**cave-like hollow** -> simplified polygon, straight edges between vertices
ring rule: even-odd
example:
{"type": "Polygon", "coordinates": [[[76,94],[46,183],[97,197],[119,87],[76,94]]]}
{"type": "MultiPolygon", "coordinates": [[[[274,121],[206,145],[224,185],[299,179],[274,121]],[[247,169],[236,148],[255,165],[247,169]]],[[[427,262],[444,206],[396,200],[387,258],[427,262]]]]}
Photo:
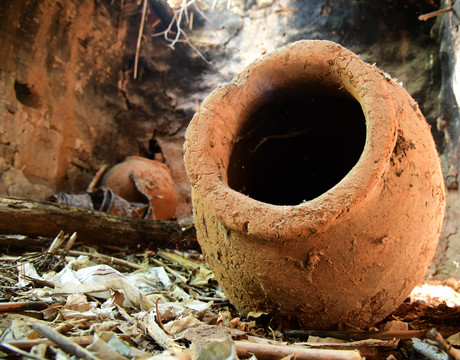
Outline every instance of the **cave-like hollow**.
{"type": "Polygon", "coordinates": [[[250,115],[241,127],[230,158],[228,173],[228,184],[231,188],[259,201],[276,205],[296,205],[315,198],[332,188],[344,178],[358,161],[363,151],[366,139],[366,121],[359,102],[352,98],[331,94],[315,96],[298,94],[286,96],[280,93],[273,96],[250,115]]]}

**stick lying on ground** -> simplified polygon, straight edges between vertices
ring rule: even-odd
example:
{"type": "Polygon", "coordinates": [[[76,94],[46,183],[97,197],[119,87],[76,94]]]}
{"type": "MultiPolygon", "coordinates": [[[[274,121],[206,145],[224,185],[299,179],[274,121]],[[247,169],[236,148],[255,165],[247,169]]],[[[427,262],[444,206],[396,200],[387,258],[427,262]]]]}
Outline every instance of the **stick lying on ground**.
{"type": "Polygon", "coordinates": [[[297,346],[262,344],[245,341],[235,341],[236,349],[238,356],[245,358],[254,355],[260,360],[272,360],[279,359],[291,355],[297,360],[360,360],[362,358],[359,352],[354,350],[342,350],[310,349],[305,347],[297,346]]]}
{"type": "Polygon", "coordinates": [[[0,197],[0,234],[20,234],[32,236],[45,236],[54,237],[62,230],[66,233],[78,232],[78,239],[87,243],[98,244],[102,243],[135,246],[139,244],[151,244],[155,247],[190,249],[197,249],[198,245],[193,227],[183,227],[175,221],[148,220],[111,215],[101,212],[41,201],[37,201],[4,197],[0,197]]]}
{"type": "Polygon", "coordinates": [[[0,303],[0,313],[7,312],[11,312],[29,310],[42,310],[47,308],[48,306],[44,303],[40,301],[30,301],[26,302],[21,302],[13,303],[15,302],[0,303]]]}
{"type": "Polygon", "coordinates": [[[33,329],[37,331],[52,341],[64,350],[80,358],[87,360],[98,360],[98,358],[92,354],[87,350],[79,345],[73,342],[64,336],[58,333],[50,327],[43,325],[34,324],[29,326],[33,328],[33,329]]]}
{"type": "Polygon", "coordinates": [[[451,358],[456,360],[460,360],[460,352],[444,339],[440,333],[438,333],[436,329],[432,328],[427,333],[427,337],[431,339],[437,341],[440,346],[451,358]]]}

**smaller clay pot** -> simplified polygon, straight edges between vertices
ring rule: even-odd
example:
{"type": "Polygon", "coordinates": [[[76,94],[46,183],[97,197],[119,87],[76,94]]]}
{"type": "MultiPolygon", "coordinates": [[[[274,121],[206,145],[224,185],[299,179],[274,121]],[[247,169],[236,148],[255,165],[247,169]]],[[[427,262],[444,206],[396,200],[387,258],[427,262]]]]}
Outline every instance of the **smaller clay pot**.
{"type": "Polygon", "coordinates": [[[119,196],[131,202],[145,202],[150,201],[154,214],[153,219],[168,220],[174,216],[177,207],[178,201],[175,185],[168,167],[160,162],[136,156],[126,157],[124,162],[116,165],[105,174],[101,181],[101,185],[111,189],[119,196]]]}

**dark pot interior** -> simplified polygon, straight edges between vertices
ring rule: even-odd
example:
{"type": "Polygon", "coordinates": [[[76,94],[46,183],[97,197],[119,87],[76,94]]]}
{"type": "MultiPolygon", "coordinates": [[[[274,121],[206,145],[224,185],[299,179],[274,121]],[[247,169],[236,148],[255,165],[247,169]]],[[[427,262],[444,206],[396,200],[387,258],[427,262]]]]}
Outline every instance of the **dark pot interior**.
{"type": "Polygon", "coordinates": [[[296,205],[319,196],[340,182],[358,161],[363,151],[366,137],[366,127],[365,118],[360,105],[355,99],[331,95],[311,96],[277,96],[263,105],[251,115],[240,130],[231,155],[228,173],[228,183],[231,188],[262,202],[278,205],[296,205]]]}

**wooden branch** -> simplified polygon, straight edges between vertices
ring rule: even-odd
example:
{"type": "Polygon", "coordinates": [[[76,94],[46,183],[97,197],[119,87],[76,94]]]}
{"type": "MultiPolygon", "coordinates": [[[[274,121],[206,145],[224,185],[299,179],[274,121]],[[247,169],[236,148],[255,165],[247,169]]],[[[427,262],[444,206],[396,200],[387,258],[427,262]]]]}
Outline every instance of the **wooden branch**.
{"type": "Polygon", "coordinates": [[[245,358],[250,357],[253,355],[260,360],[277,360],[291,355],[297,360],[360,360],[362,358],[359,352],[354,350],[343,350],[311,349],[306,347],[291,345],[277,345],[254,343],[247,341],[235,341],[237,356],[245,358]]]}
{"type": "Polygon", "coordinates": [[[0,313],[5,312],[13,312],[29,310],[42,310],[47,308],[48,307],[45,303],[38,301],[30,301],[28,302],[19,302],[15,303],[11,302],[5,303],[0,303],[0,313]]]}
{"type": "Polygon", "coordinates": [[[90,244],[128,245],[133,246],[151,244],[155,247],[190,249],[198,249],[194,227],[184,227],[173,221],[149,220],[112,215],[107,213],[48,202],[4,197],[0,197],[0,234],[21,234],[31,236],[43,236],[54,237],[62,230],[66,233],[78,232],[78,239],[90,244]]]}

